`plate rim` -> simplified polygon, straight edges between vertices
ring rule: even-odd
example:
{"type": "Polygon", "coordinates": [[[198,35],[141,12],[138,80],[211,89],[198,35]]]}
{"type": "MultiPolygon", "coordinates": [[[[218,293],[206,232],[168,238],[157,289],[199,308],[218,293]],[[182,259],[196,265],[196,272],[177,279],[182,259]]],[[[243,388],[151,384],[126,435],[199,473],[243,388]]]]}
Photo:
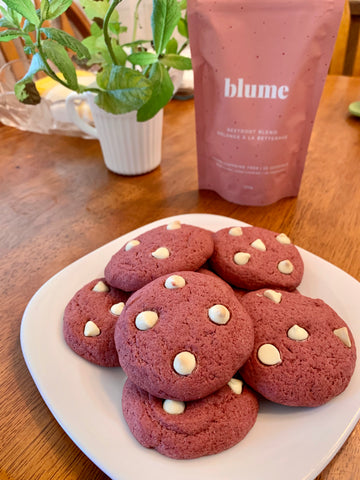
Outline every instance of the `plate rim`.
{"type": "MultiPolygon", "coordinates": [[[[108,250],[112,250],[116,251],[121,243],[125,243],[126,237],[139,235],[141,233],[160,224],[168,223],[173,220],[177,219],[185,223],[191,219],[192,224],[198,220],[202,223],[205,219],[211,223],[219,219],[223,222],[232,222],[237,225],[248,226],[250,225],[237,219],[227,216],[204,213],[182,214],[158,219],[154,221],[130,231],[111,241],[99,247],[73,262],[62,269],[54,275],[38,289],[26,306],[21,322],[20,333],[20,337],[21,349],[28,369],[39,392],[50,411],[56,420],[66,433],[90,460],[98,466],[103,471],[112,478],[123,478],[121,477],[112,477],[112,473],[100,459],[88,454],[88,449],[83,443],[60,418],[44,386],[39,379],[35,371],[34,365],[29,357],[27,349],[27,335],[28,319],[32,312],[32,309],[37,307],[36,303],[46,290],[51,287],[52,282],[55,282],[71,269],[75,268],[85,262],[88,257],[98,255],[108,250]]],[[[324,455],[312,467],[305,476],[299,477],[299,480],[313,480],[324,468],[329,463],[339,450],[355,427],[360,417],[360,405],[358,410],[353,413],[352,417],[347,423],[341,435],[332,446],[332,448],[324,455]]],[[[315,259],[322,264],[335,271],[346,278],[351,282],[356,282],[360,289],[360,283],[352,276],[326,260],[303,249],[298,246],[299,251],[308,259],[315,259]]]]}

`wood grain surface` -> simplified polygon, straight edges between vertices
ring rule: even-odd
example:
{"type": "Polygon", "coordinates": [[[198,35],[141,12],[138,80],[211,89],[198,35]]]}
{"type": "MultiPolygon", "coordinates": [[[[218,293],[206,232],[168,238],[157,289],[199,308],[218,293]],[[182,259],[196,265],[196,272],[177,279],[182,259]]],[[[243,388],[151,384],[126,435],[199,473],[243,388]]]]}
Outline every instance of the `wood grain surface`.
{"type": "MultiPolygon", "coordinates": [[[[296,244],[329,261],[359,280],[360,272],[360,120],[347,116],[348,103],[360,99],[360,78],[329,76],[325,88],[316,120],[299,195],[295,198],[287,198],[267,207],[245,207],[227,202],[211,191],[198,191],[197,182],[194,110],[193,101],[172,101],[165,109],[162,163],[160,167],[147,175],[135,177],[120,177],[105,169],[98,141],[58,136],[47,136],[19,131],[5,126],[0,126],[0,250],[1,254],[0,293],[1,330],[0,347],[0,480],[71,480],[80,479],[103,480],[107,478],[78,448],[63,431],[46,407],[27,369],[21,353],[19,334],[22,315],[28,302],[41,285],[65,266],[102,245],[129,231],[160,218],[185,213],[210,213],[228,216],[262,227],[287,233],[296,244]]],[[[360,478],[360,428],[358,424],[339,452],[316,480],[355,480],[360,478]]]]}

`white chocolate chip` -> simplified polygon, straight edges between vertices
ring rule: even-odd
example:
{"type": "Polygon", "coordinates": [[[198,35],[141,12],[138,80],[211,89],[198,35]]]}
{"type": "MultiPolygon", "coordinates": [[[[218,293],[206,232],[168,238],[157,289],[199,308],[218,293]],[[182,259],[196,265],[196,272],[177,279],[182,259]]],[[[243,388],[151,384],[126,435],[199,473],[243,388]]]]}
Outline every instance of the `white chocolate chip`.
{"type": "Polygon", "coordinates": [[[234,256],[234,262],[238,265],[243,265],[247,264],[249,260],[251,255],[249,253],[243,252],[237,252],[234,256]]]}
{"type": "Polygon", "coordinates": [[[333,332],[344,344],[346,346],[350,348],[351,348],[351,342],[347,327],[342,327],[338,329],[335,329],[333,332]]]}
{"type": "Polygon", "coordinates": [[[128,242],[125,246],[125,251],[129,251],[130,250],[134,247],[140,244],[140,241],[136,240],[132,240],[128,242]]]}
{"type": "Polygon", "coordinates": [[[232,378],[228,383],[228,385],[234,393],[238,394],[238,395],[242,393],[243,386],[243,382],[241,380],[234,378],[232,378]]]}
{"type": "Polygon", "coordinates": [[[169,250],[165,247],[160,247],[153,252],[152,251],[152,256],[158,259],[165,259],[169,257],[170,255],[170,254],[169,250]]]}
{"type": "Polygon", "coordinates": [[[257,239],[251,243],[251,246],[256,249],[263,252],[266,251],[266,247],[262,240],[261,239],[257,239]]]}
{"type": "Polygon", "coordinates": [[[92,290],[96,292],[107,292],[109,291],[109,287],[102,281],[99,281],[93,288],[92,290]]]}
{"type": "Polygon", "coordinates": [[[309,337],[309,333],[303,328],[295,324],[288,330],[287,335],[290,339],[297,341],[301,341],[305,340],[309,337]]]}
{"type": "Polygon", "coordinates": [[[181,401],[178,401],[167,399],[163,401],[163,409],[168,413],[174,415],[182,414],[185,410],[185,403],[181,401]]]}
{"type": "Polygon", "coordinates": [[[267,298],[278,304],[280,303],[282,298],[282,294],[279,292],[273,291],[275,290],[267,289],[269,290],[265,290],[263,295],[267,298]]]}
{"type": "Polygon", "coordinates": [[[186,282],[184,278],[178,275],[171,275],[171,276],[167,278],[164,285],[165,285],[165,288],[169,289],[173,289],[182,288],[185,286],[186,282]]]}
{"type": "Polygon", "coordinates": [[[263,344],[258,350],[257,354],[259,361],[265,365],[271,366],[274,365],[281,363],[281,358],[279,350],[273,345],[271,344],[263,344]]]}
{"type": "Polygon", "coordinates": [[[286,245],[291,244],[291,240],[290,239],[286,234],[282,233],[280,233],[280,234],[276,236],[276,240],[280,243],[286,245]]]}
{"type": "Polygon", "coordinates": [[[211,321],[217,324],[222,325],[226,324],[229,321],[230,317],[230,313],[228,309],[224,306],[219,304],[217,304],[208,309],[208,315],[211,321]]]}
{"type": "Polygon", "coordinates": [[[99,335],[100,334],[100,330],[98,326],[92,321],[88,321],[85,325],[84,330],[84,336],[89,337],[94,337],[99,335]]]}
{"type": "Polygon", "coordinates": [[[170,222],[167,226],[167,230],[174,230],[179,229],[181,228],[181,224],[180,221],[172,221],[174,222],[170,222]]]}
{"type": "Polygon", "coordinates": [[[110,310],[113,315],[119,316],[122,312],[125,305],[124,302],[120,302],[116,304],[114,304],[112,305],[110,309],[110,310]]]}
{"type": "Polygon", "coordinates": [[[158,319],[158,315],[156,312],[152,311],[141,311],[137,316],[135,320],[135,324],[138,329],[144,331],[152,328],[157,323],[158,319]]]}
{"type": "Polygon", "coordinates": [[[278,270],[282,273],[287,275],[292,273],[294,269],[293,264],[288,260],[284,260],[278,263],[278,270]]]}
{"type": "Polygon", "coordinates": [[[242,229],[241,227],[233,227],[228,231],[229,235],[234,236],[241,236],[243,234],[242,229]]]}
{"type": "Polygon", "coordinates": [[[174,359],[173,364],[174,369],[178,374],[183,375],[188,375],[192,373],[196,366],[196,361],[195,357],[191,352],[183,351],[176,355],[174,359]]]}

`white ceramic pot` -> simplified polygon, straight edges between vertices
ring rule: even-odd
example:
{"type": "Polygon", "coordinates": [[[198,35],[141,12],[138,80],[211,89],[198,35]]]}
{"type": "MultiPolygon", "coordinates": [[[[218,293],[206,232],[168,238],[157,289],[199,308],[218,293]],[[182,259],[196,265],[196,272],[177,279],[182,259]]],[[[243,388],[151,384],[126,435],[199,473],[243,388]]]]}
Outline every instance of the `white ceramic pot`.
{"type": "Polygon", "coordinates": [[[106,112],[95,104],[95,95],[89,92],[81,94],[72,93],[67,97],[66,106],[69,117],[79,128],[92,137],[97,138],[100,143],[106,167],[113,172],[122,175],[140,175],[154,170],[161,162],[162,129],[163,119],[163,109],[152,119],[145,122],[136,122],[136,111],[117,115],[106,112]],[[85,100],[89,103],[95,126],[93,127],[79,116],[76,105],[85,100]]]}

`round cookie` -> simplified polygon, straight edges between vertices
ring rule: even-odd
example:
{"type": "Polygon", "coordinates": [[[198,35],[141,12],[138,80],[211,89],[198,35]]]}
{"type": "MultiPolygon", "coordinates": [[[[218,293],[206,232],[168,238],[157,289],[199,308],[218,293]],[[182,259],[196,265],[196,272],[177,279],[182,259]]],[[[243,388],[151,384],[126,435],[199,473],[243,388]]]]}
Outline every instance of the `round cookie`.
{"type": "Polygon", "coordinates": [[[252,428],[256,420],[258,412],[258,404],[255,394],[248,389],[240,380],[234,379],[219,390],[203,399],[189,402],[181,402],[156,398],[138,387],[127,379],[123,389],[122,403],[123,415],[132,433],[139,443],[147,448],[153,448],[162,454],[175,459],[190,459],[218,453],[232,447],[243,439],[252,428]]]}
{"type": "Polygon", "coordinates": [[[80,289],[74,296],[67,305],[65,309],[63,321],[63,333],[66,342],[75,353],[87,360],[98,365],[109,367],[119,366],[119,362],[114,340],[114,332],[116,322],[120,314],[129,295],[126,293],[108,286],[103,278],[99,278],[92,281],[80,289]]]}
{"type": "Polygon", "coordinates": [[[233,227],[220,230],[214,234],[214,251],[210,263],[214,271],[222,278],[234,286],[248,290],[254,290],[265,287],[280,288],[288,290],[294,290],[302,280],[304,268],[303,261],[297,249],[285,234],[280,234],[258,227],[233,227]]]}
{"type": "Polygon", "coordinates": [[[238,301],[229,285],[216,277],[201,273],[185,271],[160,277],[133,294],[128,301],[115,329],[115,341],[119,356],[120,363],[127,376],[137,385],[157,397],[187,401],[201,398],[215,391],[224,385],[244,363],[252,351],[253,343],[253,322],[238,301]]]}
{"type": "Polygon", "coordinates": [[[313,299],[296,292],[267,289],[263,289],[245,295],[242,299],[242,304],[247,310],[254,321],[255,333],[254,350],[240,372],[245,382],[266,398],[274,402],[285,405],[310,407],[322,405],[343,391],[347,386],[354,371],[356,359],[356,351],[353,337],[349,328],[333,309],[320,299],[313,299]]]}
{"type": "Polygon", "coordinates": [[[205,229],[175,221],[146,232],[124,245],[110,260],[105,269],[105,278],[110,285],[129,292],[137,290],[159,276],[179,270],[196,270],[202,266],[212,254],[214,246],[211,232],[205,229]]]}

